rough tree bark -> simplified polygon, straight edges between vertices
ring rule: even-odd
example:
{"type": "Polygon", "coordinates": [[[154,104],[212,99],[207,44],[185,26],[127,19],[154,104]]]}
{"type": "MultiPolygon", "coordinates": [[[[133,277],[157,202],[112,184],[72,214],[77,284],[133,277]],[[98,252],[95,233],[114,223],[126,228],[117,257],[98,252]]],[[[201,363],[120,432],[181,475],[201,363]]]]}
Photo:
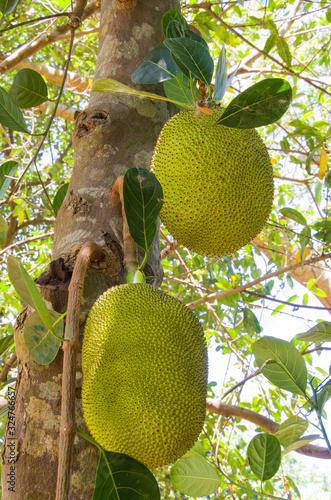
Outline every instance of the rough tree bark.
{"type": "MultiPolygon", "coordinates": [[[[133,166],[148,168],[155,143],[161,128],[174,110],[164,102],[157,102],[92,93],[88,109],[80,115],[76,121],[73,143],[75,155],[74,167],[67,196],[56,219],[52,261],[48,269],[38,280],[40,289],[45,299],[50,302],[55,310],[62,312],[66,309],[67,291],[76,255],[81,245],[88,240],[93,240],[103,248],[106,257],[101,262],[90,266],[85,281],[81,312],[82,322],[96,298],[108,288],[124,281],[123,256],[121,245],[115,236],[109,223],[110,213],[110,190],[117,177],[133,166]]],[[[3,499],[54,500],[57,468],[62,362],[62,351],[49,366],[36,365],[26,349],[22,336],[23,323],[30,311],[25,307],[17,321],[15,335],[18,364],[15,407],[15,440],[6,431],[2,460],[3,499]],[[15,492],[8,489],[11,469],[8,460],[10,456],[15,456],[14,471],[15,492]]],[[[101,8],[100,41],[95,78],[109,77],[131,86],[130,74],[141,62],[150,49],[162,43],[161,18],[166,11],[179,7],[179,0],[156,0],[148,4],[140,0],[103,0],[101,8]]],[[[91,499],[98,455],[96,450],[80,437],[75,437],[70,499],[91,499]]],[[[158,285],[162,279],[159,254],[159,245],[156,239],[146,268],[149,275],[155,276],[154,284],[158,285]]],[[[77,425],[84,429],[80,395],[82,375],[78,368],[76,394],[77,425]]],[[[121,233],[121,214],[113,214],[112,225],[121,233]]],[[[148,87],[153,92],[161,89],[148,87]]]]}

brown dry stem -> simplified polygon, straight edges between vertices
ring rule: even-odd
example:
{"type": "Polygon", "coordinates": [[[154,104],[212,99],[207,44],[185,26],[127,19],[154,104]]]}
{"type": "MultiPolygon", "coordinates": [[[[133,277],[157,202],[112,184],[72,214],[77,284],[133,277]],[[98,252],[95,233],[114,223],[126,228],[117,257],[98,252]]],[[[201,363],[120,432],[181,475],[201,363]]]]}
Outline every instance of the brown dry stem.
{"type": "Polygon", "coordinates": [[[75,418],[75,391],[76,369],[76,357],[79,346],[79,324],[80,304],[85,276],[87,267],[90,261],[99,261],[103,256],[103,252],[99,246],[93,242],[85,242],[82,246],[78,254],[69,288],[69,292],[65,334],[65,338],[69,338],[70,342],[64,342],[63,347],[64,354],[63,365],[62,388],[62,399],[60,431],[59,457],[56,496],[56,500],[67,500],[69,495],[70,471],[73,443],[76,431],[75,418]]]}

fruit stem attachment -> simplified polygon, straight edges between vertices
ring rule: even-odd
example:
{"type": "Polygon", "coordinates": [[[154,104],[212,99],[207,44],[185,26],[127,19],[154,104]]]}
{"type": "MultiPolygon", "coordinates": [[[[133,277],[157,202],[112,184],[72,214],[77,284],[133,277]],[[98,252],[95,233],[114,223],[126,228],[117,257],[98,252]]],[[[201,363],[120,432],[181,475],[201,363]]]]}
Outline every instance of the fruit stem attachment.
{"type": "Polygon", "coordinates": [[[65,337],[69,338],[69,342],[64,342],[62,347],[64,352],[63,363],[62,388],[62,399],[60,429],[60,436],[58,469],[56,493],[56,500],[67,500],[69,497],[70,473],[73,443],[76,431],[75,418],[75,398],[76,364],[76,356],[79,345],[79,321],[80,305],[86,271],[88,265],[90,261],[99,261],[104,255],[102,249],[95,243],[90,241],[83,244],[78,254],[75,264],[74,269],[69,288],[65,337]]]}
{"type": "Polygon", "coordinates": [[[138,269],[137,246],[130,234],[128,226],[124,208],[123,191],[123,184],[124,176],[119,176],[116,180],[113,186],[111,196],[111,206],[113,207],[115,204],[120,202],[121,206],[123,222],[123,237],[124,259],[124,264],[127,274],[135,273],[138,269]]]}

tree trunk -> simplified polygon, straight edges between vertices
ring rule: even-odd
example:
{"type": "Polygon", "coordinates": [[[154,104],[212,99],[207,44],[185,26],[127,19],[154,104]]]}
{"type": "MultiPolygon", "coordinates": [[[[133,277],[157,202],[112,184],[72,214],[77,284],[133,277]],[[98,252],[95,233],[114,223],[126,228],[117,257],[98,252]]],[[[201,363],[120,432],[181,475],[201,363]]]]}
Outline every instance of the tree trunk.
{"type": "MultiPolygon", "coordinates": [[[[175,109],[164,102],[154,102],[133,97],[116,96],[92,92],[88,109],[77,118],[73,140],[75,158],[73,171],[67,195],[56,219],[52,263],[38,281],[42,294],[55,310],[62,312],[66,309],[67,290],[77,253],[85,241],[92,240],[102,246],[106,256],[101,262],[89,266],[85,284],[81,310],[82,322],[98,296],[110,287],[124,282],[123,255],[120,238],[122,223],[120,213],[113,213],[110,226],[110,191],[117,177],[132,167],[149,168],[151,156],[159,131],[175,109]]],[[[23,342],[23,326],[30,309],[24,308],[17,321],[15,335],[18,364],[18,374],[12,408],[14,419],[8,420],[4,442],[2,464],[3,499],[54,500],[57,470],[59,424],[61,401],[62,350],[50,365],[42,366],[34,363],[23,342]]],[[[139,0],[103,0],[101,9],[100,42],[95,78],[108,77],[132,86],[130,75],[152,48],[162,44],[161,18],[166,11],[179,7],[179,0],[156,0],[148,4],[139,0]]],[[[98,454],[96,449],[79,436],[75,436],[71,483],[71,500],[92,498],[98,454]]],[[[154,285],[158,286],[162,279],[159,252],[159,241],[156,237],[145,271],[154,277],[154,285]]],[[[78,426],[86,430],[81,409],[81,390],[82,376],[79,358],[76,388],[76,421],[78,426]]],[[[149,85],[148,90],[158,92],[162,88],[149,85]]]]}

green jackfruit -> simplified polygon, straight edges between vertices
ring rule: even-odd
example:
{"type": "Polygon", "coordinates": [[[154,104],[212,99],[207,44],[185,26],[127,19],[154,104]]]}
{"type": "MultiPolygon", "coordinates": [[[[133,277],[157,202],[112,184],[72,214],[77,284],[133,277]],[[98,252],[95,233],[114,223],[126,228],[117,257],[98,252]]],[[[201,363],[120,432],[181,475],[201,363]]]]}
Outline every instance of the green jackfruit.
{"type": "Polygon", "coordinates": [[[273,198],[273,171],[267,149],[255,129],[233,129],[214,123],[224,111],[220,108],[215,108],[213,115],[196,119],[194,110],[178,112],[163,128],[157,142],[152,159],[151,168],[162,185],[164,202],[160,215],[161,219],[174,238],[189,249],[205,256],[219,257],[232,253],[251,241],[260,232],[267,220],[271,211],[273,198]]]}
{"type": "Polygon", "coordinates": [[[203,331],[195,314],[178,300],[147,284],[125,284],[110,289],[99,298],[90,311],[85,330],[83,346],[83,387],[82,392],[84,417],[92,436],[107,450],[127,454],[150,467],[158,467],[173,462],[191,448],[201,432],[205,416],[205,401],[207,389],[207,351],[203,331]]]}

